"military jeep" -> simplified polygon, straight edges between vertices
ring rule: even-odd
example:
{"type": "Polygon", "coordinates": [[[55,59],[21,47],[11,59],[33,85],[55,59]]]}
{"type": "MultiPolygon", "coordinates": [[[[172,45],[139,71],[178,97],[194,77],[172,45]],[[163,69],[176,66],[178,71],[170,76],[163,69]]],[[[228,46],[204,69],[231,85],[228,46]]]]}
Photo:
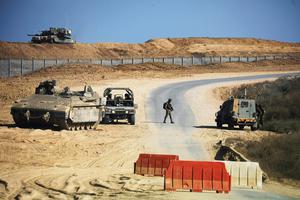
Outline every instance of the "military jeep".
{"type": "Polygon", "coordinates": [[[239,99],[231,97],[227,100],[220,106],[220,110],[215,114],[216,118],[215,120],[218,128],[222,128],[223,124],[227,124],[229,129],[233,129],[235,125],[236,126],[239,126],[240,129],[244,129],[245,126],[250,126],[253,131],[257,129],[258,128],[257,117],[256,107],[255,100],[249,99],[239,99]]]}
{"type": "Polygon", "coordinates": [[[111,123],[115,121],[122,120],[127,120],[131,125],[135,125],[135,116],[137,105],[134,104],[134,95],[131,89],[127,88],[108,88],[104,90],[104,92],[103,96],[106,100],[105,107],[105,113],[102,122],[106,124],[111,123]]]}

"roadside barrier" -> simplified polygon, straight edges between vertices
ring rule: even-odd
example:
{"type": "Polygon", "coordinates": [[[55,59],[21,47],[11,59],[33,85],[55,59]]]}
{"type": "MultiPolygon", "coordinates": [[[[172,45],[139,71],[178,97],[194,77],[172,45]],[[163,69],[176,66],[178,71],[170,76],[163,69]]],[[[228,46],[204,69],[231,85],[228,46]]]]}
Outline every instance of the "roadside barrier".
{"type": "Polygon", "coordinates": [[[223,192],[228,193],[231,189],[231,182],[230,176],[226,169],[224,162],[213,162],[191,161],[171,160],[170,164],[165,173],[164,182],[164,186],[165,190],[170,191],[175,191],[179,189],[192,191],[193,192],[202,192],[203,190],[214,191],[218,193],[222,193],[223,192]]]}
{"type": "Polygon", "coordinates": [[[262,177],[263,173],[259,165],[259,163],[255,162],[247,162],[227,161],[221,161],[225,163],[226,168],[229,173],[231,177],[231,183],[232,187],[244,187],[251,188],[262,189],[262,177]]]}
{"type": "Polygon", "coordinates": [[[168,168],[171,160],[179,160],[179,156],[177,155],[171,155],[153,154],[140,154],[138,159],[134,164],[134,172],[135,174],[146,175],[158,176],[162,176],[164,175],[164,171],[168,168]]]}

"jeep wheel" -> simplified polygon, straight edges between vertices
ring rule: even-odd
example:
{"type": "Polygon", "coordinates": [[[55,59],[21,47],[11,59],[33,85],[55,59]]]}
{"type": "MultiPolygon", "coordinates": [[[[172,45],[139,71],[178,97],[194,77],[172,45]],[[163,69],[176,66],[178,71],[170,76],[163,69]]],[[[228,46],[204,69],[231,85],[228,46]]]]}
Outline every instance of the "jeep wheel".
{"type": "Polygon", "coordinates": [[[132,125],[135,125],[135,115],[130,115],[128,118],[128,122],[132,125]]]}
{"type": "Polygon", "coordinates": [[[102,120],[103,125],[104,124],[108,124],[111,123],[112,119],[108,116],[104,116],[102,120]]]}
{"type": "Polygon", "coordinates": [[[217,128],[221,128],[220,129],[222,128],[222,123],[219,121],[217,121],[217,128]]]}
{"type": "Polygon", "coordinates": [[[234,127],[233,123],[228,123],[228,129],[234,129],[234,127]]]}
{"type": "Polygon", "coordinates": [[[17,113],[19,114],[14,114],[13,117],[13,119],[17,127],[23,128],[27,128],[29,124],[27,120],[24,116],[21,115],[23,114],[17,113]]]}
{"type": "Polygon", "coordinates": [[[239,129],[242,130],[244,129],[244,125],[239,125],[239,129]]]}
{"type": "Polygon", "coordinates": [[[251,126],[251,131],[256,131],[258,129],[258,125],[257,122],[251,126]]]}

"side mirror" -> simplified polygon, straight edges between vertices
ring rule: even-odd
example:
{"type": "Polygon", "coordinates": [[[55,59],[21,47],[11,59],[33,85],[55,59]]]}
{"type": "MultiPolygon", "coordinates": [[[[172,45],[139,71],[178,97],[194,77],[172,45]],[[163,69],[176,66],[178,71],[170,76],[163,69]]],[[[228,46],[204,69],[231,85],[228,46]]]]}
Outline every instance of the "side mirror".
{"type": "Polygon", "coordinates": [[[222,109],[222,106],[220,104],[219,108],[222,109]]]}

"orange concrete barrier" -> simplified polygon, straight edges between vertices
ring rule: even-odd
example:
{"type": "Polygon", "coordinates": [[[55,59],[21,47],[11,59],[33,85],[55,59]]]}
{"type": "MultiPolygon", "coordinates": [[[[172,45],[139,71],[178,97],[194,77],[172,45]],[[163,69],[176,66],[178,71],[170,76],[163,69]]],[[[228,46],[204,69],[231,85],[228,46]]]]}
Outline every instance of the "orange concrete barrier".
{"type": "Polygon", "coordinates": [[[179,156],[177,155],[172,155],[152,154],[140,154],[138,159],[134,164],[134,173],[136,174],[145,175],[162,176],[164,175],[164,171],[168,168],[171,160],[179,160],[179,156]]]}
{"type": "Polygon", "coordinates": [[[189,190],[193,192],[202,192],[203,190],[214,191],[218,193],[222,193],[223,192],[228,193],[231,189],[231,179],[229,174],[226,169],[225,164],[221,162],[213,162],[191,161],[187,161],[171,160],[170,164],[165,173],[164,182],[164,186],[165,190],[170,191],[175,191],[178,189],[189,190]]]}

